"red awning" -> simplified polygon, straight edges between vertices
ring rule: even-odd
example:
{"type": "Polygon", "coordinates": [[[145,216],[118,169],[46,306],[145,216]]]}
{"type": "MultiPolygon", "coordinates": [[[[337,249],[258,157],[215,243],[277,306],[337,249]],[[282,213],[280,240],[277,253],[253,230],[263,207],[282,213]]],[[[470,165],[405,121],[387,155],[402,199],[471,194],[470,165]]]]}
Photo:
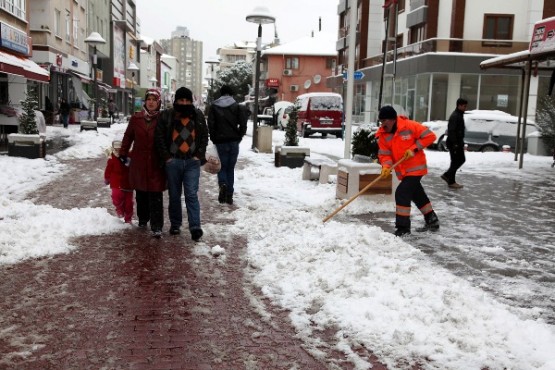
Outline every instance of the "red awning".
{"type": "Polygon", "coordinates": [[[0,51],[0,71],[9,74],[18,75],[33,80],[48,83],[50,79],[50,75],[48,71],[42,68],[33,61],[27,58],[10,54],[5,52],[0,51]]]}

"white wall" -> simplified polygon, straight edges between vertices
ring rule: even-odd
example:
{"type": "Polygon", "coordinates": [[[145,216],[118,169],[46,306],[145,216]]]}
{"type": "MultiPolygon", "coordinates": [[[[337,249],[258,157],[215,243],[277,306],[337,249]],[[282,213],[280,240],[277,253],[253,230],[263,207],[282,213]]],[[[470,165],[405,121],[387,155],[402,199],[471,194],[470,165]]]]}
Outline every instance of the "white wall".
{"type": "Polygon", "coordinates": [[[509,1],[505,0],[467,0],[466,5],[464,32],[464,39],[471,40],[477,40],[482,39],[484,20],[484,14],[490,13],[495,14],[514,14],[513,37],[513,41],[529,41],[531,16],[533,15],[538,16],[536,12],[531,13],[529,9],[537,9],[538,2],[544,0],[513,0],[509,1]]]}

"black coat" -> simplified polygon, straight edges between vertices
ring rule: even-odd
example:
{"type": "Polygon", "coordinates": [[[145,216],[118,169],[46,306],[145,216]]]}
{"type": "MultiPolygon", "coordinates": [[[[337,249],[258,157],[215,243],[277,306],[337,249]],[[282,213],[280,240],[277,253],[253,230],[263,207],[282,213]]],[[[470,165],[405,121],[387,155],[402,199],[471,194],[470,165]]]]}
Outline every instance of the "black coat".
{"type": "MultiPolygon", "coordinates": [[[[164,163],[173,156],[169,149],[172,143],[172,135],[176,122],[179,123],[179,114],[172,108],[161,111],[156,128],[155,140],[155,144],[162,162],[164,163]]],[[[191,154],[200,159],[202,166],[206,161],[206,149],[208,142],[208,130],[204,114],[199,109],[195,109],[196,114],[196,118],[193,120],[196,133],[195,140],[195,152],[191,154]]]]}
{"type": "Polygon", "coordinates": [[[459,109],[455,109],[449,118],[448,124],[447,135],[447,145],[455,145],[464,146],[465,123],[464,120],[464,111],[460,111],[459,109]]]}
{"type": "Polygon", "coordinates": [[[246,122],[243,117],[243,114],[249,114],[241,111],[241,106],[235,102],[234,104],[224,107],[213,104],[210,107],[208,117],[208,124],[210,139],[215,144],[238,141],[241,141],[246,132],[246,122]]]}

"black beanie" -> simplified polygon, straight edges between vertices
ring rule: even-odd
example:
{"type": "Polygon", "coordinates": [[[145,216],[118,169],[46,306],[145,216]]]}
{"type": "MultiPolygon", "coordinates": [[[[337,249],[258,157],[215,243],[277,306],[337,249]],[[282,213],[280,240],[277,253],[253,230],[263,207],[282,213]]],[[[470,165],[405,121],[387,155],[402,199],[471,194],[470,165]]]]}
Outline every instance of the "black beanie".
{"type": "Polygon", "coordinates": [[[193,96],[192,91],[185,87],[181,87],[176,91],[174,99],[174,104],[177,100],[182,99],[186,99],[192,102],[193,100],[193,96]]]}
{"type": "Polygon", "coordinates": [[[393,107],[389,105],[382,107],[379,112],[378,119],[396,119],[397,117],[397,113],[393,107]]]}

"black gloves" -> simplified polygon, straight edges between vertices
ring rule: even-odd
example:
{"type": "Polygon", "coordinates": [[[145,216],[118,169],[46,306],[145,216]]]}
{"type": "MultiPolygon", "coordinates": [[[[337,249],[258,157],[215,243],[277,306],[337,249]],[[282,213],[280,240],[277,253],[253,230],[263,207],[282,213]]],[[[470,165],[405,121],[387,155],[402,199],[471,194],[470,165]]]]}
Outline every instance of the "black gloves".
{"type": "Polygon", "coordinates": [[[127,165],[128,159],[126,156],[119,156],[119,158],[118,158],[120,162],[124,165],[127,165]]]}

